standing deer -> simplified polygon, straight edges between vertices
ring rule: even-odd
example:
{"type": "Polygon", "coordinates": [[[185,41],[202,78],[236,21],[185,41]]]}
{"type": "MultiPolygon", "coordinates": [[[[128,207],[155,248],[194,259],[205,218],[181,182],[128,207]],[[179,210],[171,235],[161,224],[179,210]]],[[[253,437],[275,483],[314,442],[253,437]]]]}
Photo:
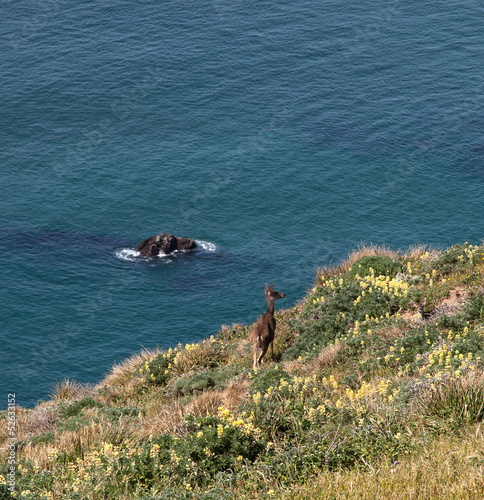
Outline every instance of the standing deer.
{"type": "Polygon", "coordinates": [[[273,290],[273,283],[270,288],[269,288],[266,282],[265,289],[265,294],[268,307],[266,312],[258,319],[253,328],[252,334],[253,354],[253,367],[255,371],[260,366],[270,344],[271,347],[271,356],[274,361],[273,348],[273,343],[276,326],[276,321],[274,315],[274,301],[285,297],[285,293],[279,292],[273,290]],[[261,350],[259,355],[259,349],[261,350]]]}

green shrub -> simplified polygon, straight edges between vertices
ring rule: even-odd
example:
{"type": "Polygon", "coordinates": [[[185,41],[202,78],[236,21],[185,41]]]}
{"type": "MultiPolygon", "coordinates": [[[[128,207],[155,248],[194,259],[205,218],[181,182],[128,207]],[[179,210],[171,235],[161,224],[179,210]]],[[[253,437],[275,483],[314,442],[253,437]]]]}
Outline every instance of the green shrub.
{"type": "Polygon", "coordinates": [[[8,489],[8,488],[7,484],[0,484],[0,500],[8,500],[16,498],[17,497],[12,496],[12,494],[8,489]]]}
{"type": "MultiPolygon", "coordinates": [[[[43,469],[42,473],[34,473],[34,468],[32,463],[26,462],[21,463],[22,469],[17,468],[16,475],[16,491],[20,492],[20,496],[17,492],[17,498],[33,500],[45,500],[45,496],[41,494],[41,490],[51,489],[54,481],[52,472],[43,469]],[[30,493],[27,492],[28,489],[30,493]]],[[[0,492],[0,499],[10,497],[2,497],[0,492]]],[[[2,475],[0,471],[0,477],[2,475]]]]}
{"type": "Polygon", "coordinates": [[[437,327],[440,329],[446,329],[451,330],[455,332],[463,331],[466,326],[469,326],[469,323],[467,319],[468,316],[461,313],[458,313],[454,315],[446,315],[444,314],[440,316],[437,322],[437,327]]]}
{"type": "Polygon", "coordinates": [[[106,405],[98,401],[97,401],[90,397],[86,397],[81,400],[74,403],[67,408],[63,414],[63,418],[68,419],[66,418],[71,418],[77,416],[82,412],[84,408],[96,408],[94,407],[100,408],[106,405]]]}
{"type": "Polygon", "coordinates": [[[143,381],[148,384],[163,385],[167,383],[175,354],[171,349],[168,353],[160,354],[151,359],[146,361],[140,366],[139,371],[143,377],[143,381]]]}
{"type": "Polygon", "coordinates": [[[379,318],[383,316],[390,315],[398,310],[399,302],[399,298],[390,294],[384,293],[380,290],[376,290],[370,294],[368,293],[361,298],[357,308],[355,307],[353,313],[349,315],[350,321],[364,321],[367,316],[371,318],[379,318]]]}
{"type": "Polygon", "coordinates": [[[89,424],[92,420],[82,416],[78,415],[62,421],[57,422],[56,427],[57,432],[60,433],[72,431],[76,431],[81,428],[89,424]]]}
{"type": "Polygon", "coordinates": [[[400,363],[413,363],[417,357],[429,351],[430,347],[439,340],[439,333],[437,329],[431,325],[424,327],[419,327],[406,332],[406,335],[396,340],[395,345],[395,349],[396,355],[400,357],[400,363]]]}
{"type": "MultiPolygon", "coordinates": [[[[344,278],[330,280],[325,287],[319,287],[309,299],[305,306],[304,315],[300,318],[288,321],[291,330],[298,332],[293,344],[283,353],[283,360],[295,359],[300,356],[304,358],[311,358],[318,354],[322,349],[336,340],[347,335],[351,325],[357,322],[362,323],[368,318],[379,318],[389,316],[398,310],[400,301],[405,299],[403,292],[396,292],[394,288],[385,287],[381,281],[373,287],[366,283],[350,281],[344,278]]],[[[368,267],[369,276],[376,281],[376,275],[368,267]]],[[[392,282],[392,287],[401,286],[395,282],[392,282]]]]}
{"type": "Polygon", "coordinates": [[[200,370],[218,367],[228,360],[226,348],[227,344],[213,337],[198,343],[188,344],[184,347],[180,344],[174,349],[169,349],[166,353],[157,355],[141,364],[138,372],[142,375],[144,384],[165,385],[170,378],[183,376],[200,370]]]}
{"type": "Polygon", "coordinates": [[[356,465],[362,465],[360,450],[351,439],[347,440],[340,434],[335,433],[332,439],[326,434],[320,432],[312,435],[311,441],[306,441],[295,446],[293,442],[275,454],[268,456],[265,460],[266,465],[270,468],[273,478],[280,481],[304,482],[324,470],[334,471],[352,467],[356,465]]]}
{"type": "Polygon", "coordinates": [[[465,316],[467,320],[474,321],[484,321],[484,294],[480,293],[479,294],[473,295],[469,298],[469,302],[466,307],[464,311],[465,316]]]}
{"type": "Polygon", "coordinates": [[[342,381],[342,384],[347,387],[355,391],[357,391],[361,386],[361,382],[360,378],[358,374],[354,372],[351,373],[346,375],[345,375],[342,381]]]}
{"type": "Polygon", "coordinates": [[[297,392],[289,390],[289,394],[283,395],[280,390],[273,393],[276,397],[261,397],[255,410],[257,425],[265,430],[268,439],[283,443],[276,450],[267,452],[261,459],[269,466],[275,479],[296,481],[308,479],[322,469],[336,470],[358,466],[365,467],[383,457],[393,460],[403,453],[407,453],[412,445],[403,435],[405,429],[404,422],[388,415],[383,420],[378,414],[358,411],[347,408],[337,408],[333,406],[326,406],[323,414],[319,411],[323,401],[310,398],[309,393],[304,396],[297,392]]]}
{"type": "Polygon", "coordinates": [[[216,389],[220,390],[224,388],[241,373],[242,369],[241,365],[231,364],[229,365],[195,373],[196,374],[190,373],[183,375],[175,384],[175,390],[177,395],[188,396],[202,392],[208,389],[216,389]]]}
{"type": "Polygon", "coordinates": [[[385,256],[376,255],[372,256],[363,256],[356,260],[346,274],[347,277],[354,278],[357,274],[361,277],[366,276],[371,274],[371,269],[373,269],[375,276],[380,276],[378,275],[394,277],[402,270],[402,265],[398,260],[385,256]]]}
{"type": "Polygon", "coordinates": [[[141,411],[137,408],[132,406],[126,407],[105,407],[100,410],[100,415],[105,416],[110,420],[116,421],[121,417],[126,416],[137,417],[141,411]]]}
{"type": "MultiPolygon", "coordinates": [[[[343,318],[332,302],[326,302],[320,306],[315,319],[312,318],[305,321],[296,320],[291,323],[292,330],[297,332],[297,336],[292,344],[283,354],[283,360],[289,360],[296,359],[300,356],[304,358],[310,358],[315,356],[326,346],[332,343],[337,339],[345,335],[348,329],[348,320],[343,318]]],[[[344,309],[345,305],[342,302],[339,306],[344,309]]]]}
{"type": "Polygon", "coordinates": [[[177,394],[180,395],[187,396],[196,393],[202,392],[215,386],[215,381],[211,373],[203,371],[194,375],[188,375],[183,377],[176,382],[175,387],[177,394]]]}
{"type": "Polygon", "coordinates": [[[267,369],[259,370],[253,381],[251,388],[251,393],[261,392],[265,392],[271,387],[277,386],[280,382],[282,380],[288,381],[291,380],[291,375],[278,366],[272,366],[267,369]]]}
{"type": "MultiPolygon", "coordinates": [[[[264,449],[264,444],[257,439],[255,432],[250,429],[246,422],[240,421],[230,421],[212,416],[201,418],[195,418],[187,416],[188,431],[183,440],[164,435],[154,439],[151,446],[156,445],[158,450],[157,458],[159,463],[164,465],[161,469],[161,474],[171,481],[203,485],[210,484],[218,473],[237,470],[244,463],[254,461],[264,449]]],[[[150,477],[154,473],[151,467],[147,467],[143,474],[150,477]]],[[[149,446],[148,449],[149,453],[145,457],[153,457],[149,446]]]]}
{"type": "Polygon", "coordinates": [[[40,444],[49,444],[53,442],[54,440],[54,436],[55,436],[53,431],[49,431],[49,432],[36,435],[31,437],[28,442],[33,446],[40,444]]]}
{"type": "Polygon", "coordinates": [[[480,260],[484,255],[481,248],[466,243],[453,246],[443,252],[436,261],[435,266],[439,273],[444,274],[448,274],[452,272],[469,270],[472,266],[474,264],[480,260]]]}
{"type": "Polygon", "coordinates": [[[420,405],[426,415],[444,421],[452,427],[457,428],[462,425],[484,420],[484,378],[471,373],[465,377],[442,381],[434,385],[434,388],[430,389],[427,395],[420,399],[420,405]]]}
{"type": "MultiPolygon", "coordinates": [[[[398,368],[407,375],[411,375],[415,374],[424,361],[424,357],[435,343],[439,340],[439,332],[432,324],[425,327],[417,327],[405,332],[405,334],[391,341],[373,339],[373,345],[371,339],[365,340],[365,349],[370,347],[372,355],[360,365],[363,372],[367,375],[374,375],[382,369],[394,371],[398,368]]],[[[354,351],[363,350],[360,346],[360,339],[365,337],[358,335],[348,340],[348,345],[353,346],[354,351]]]]}

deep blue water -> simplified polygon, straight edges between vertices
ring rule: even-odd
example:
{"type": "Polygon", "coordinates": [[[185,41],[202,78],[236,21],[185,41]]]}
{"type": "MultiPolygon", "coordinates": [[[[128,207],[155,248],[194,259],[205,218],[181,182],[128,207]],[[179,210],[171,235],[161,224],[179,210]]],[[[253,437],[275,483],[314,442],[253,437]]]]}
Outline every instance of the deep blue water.
{"type": "Polygon", "coordinates": [[[4,0],[0,7],[1,190],[0,205],[1,327],[0,408],[7,407],[7,392],[17,392],[17,403],[28,407],[47,397],[55,384],[66,377],[95,384],[115,364],[146,347],[166,347],[207,337],[224,324],[254,321],[265,308],[263,288],[267,281],[288,295],[280,307],[295,304],[312,284],[316,267],[340,260],[361,243],[383,244],[400,249],[420,243],[441,247],[466,241],[478,244],[483,236],[484,138],[484,7],[482,2],[461,0],[425,2],[414,0],[369,1],[239,0],[136,2],[109,0],[88,2],[4,0]],[[155,260],[132,259],[128,256],[140,241],[163,230],[205,242],[200,252],[155,260]]]}

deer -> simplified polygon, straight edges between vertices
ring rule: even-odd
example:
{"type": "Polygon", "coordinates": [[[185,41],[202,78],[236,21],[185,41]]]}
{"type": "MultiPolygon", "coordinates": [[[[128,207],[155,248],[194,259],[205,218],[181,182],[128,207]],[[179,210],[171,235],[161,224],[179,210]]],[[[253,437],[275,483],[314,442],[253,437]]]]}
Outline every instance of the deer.
{"type": "Polygon", "coordinates": [[[425,312],[424,308],[426,303],[426,298],[425,298],[418,304],[413,301],[411,301],[412,305],[418,310],[418,319],[426,321],[426,320],[430,319],[430,318],[432,314],[431,312],[425,312]]]}
{"type": "Polygon", "coordinates": [[[273,344],[276,326],[276,321],[274,315],[274,301],[285,297],[285,293],[280,292],[273,290],[273,283],[269,288],[266,282],[265,287],[265,294],[268,307],[266,312],[260,316],[260,317],[254,325],[251,336],[253,347],[253,367],[255,371],[260,366],[270,344],[271,347],[271,356],[274,361],[273,344]]]}

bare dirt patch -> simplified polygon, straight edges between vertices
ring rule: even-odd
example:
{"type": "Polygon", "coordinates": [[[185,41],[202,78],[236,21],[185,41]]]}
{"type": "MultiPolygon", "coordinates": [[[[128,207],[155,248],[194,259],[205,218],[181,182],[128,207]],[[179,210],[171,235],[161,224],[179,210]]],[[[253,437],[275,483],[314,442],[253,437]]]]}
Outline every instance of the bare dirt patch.
{"type": "MultiPolygon", "coordinates": [[[[448,316],[454,315],[460,311],[467,302],[469,293],[466,289],[460,286],[458,286],[449,290],[449,296],[441,301],[433,310],[428,312],[428,318],[424,318],[430,320],[435,319],[444,314],[448,316]]],[[[415,322],[423,319],[419,317],[418,309],[411,311],[407,311],[401,314],[401,318],[406,321],[415,322]]]]}

